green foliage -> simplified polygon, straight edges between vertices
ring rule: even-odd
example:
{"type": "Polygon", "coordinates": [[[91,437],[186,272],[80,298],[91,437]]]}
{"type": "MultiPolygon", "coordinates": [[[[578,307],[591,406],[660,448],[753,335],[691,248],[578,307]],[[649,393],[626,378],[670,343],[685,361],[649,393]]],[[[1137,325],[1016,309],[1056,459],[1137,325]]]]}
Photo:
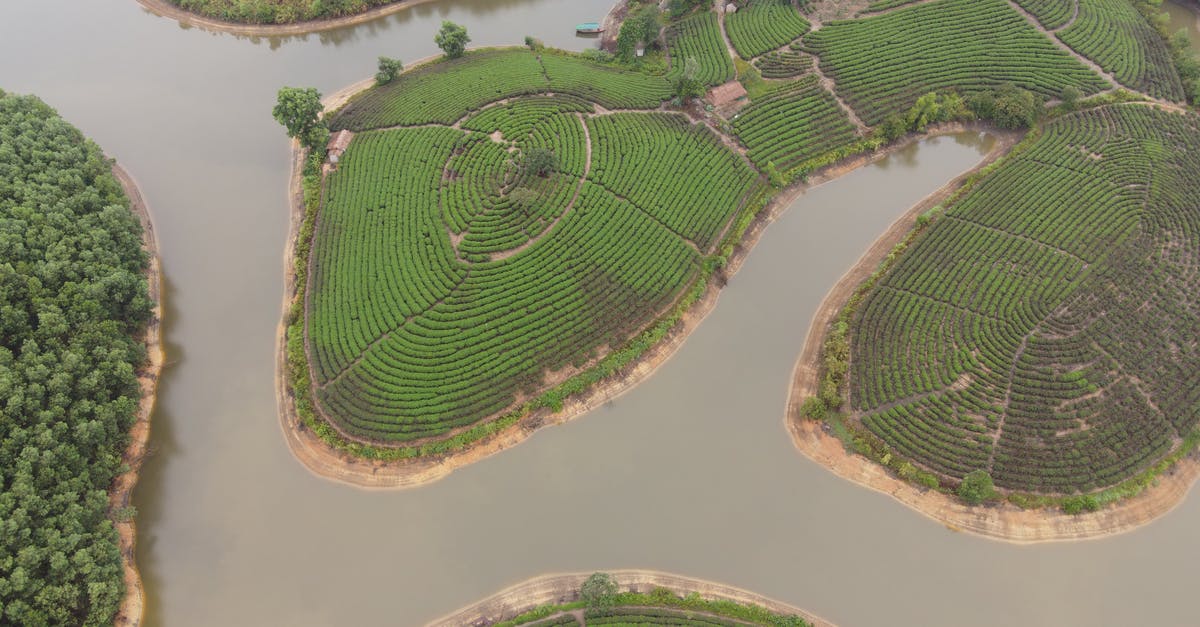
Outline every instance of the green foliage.
{"type": "Polygon", "coordinates": [[[973,94],[968,102],[969,109],[980,119],[990,120],[1001,128],[1014,129],[1029,128],[1036,124],[1043,112],[1043,103],[1034,93],[1006,83],[993,91],[983,91],[973,94]]]}
{"type": "Polygon", "coordinates": [[[652,2],[644,4],[634,2],[631,6],[629,11],[620,28],[616,42],[616,56],[622,62],[628,64],[633,63],[636,59],[636,51],[639,46],[648,47],[657,40],[661,29],[659,10],[657,4],[652,2]]]}
{"type": "Polygon", "coordinates": [[[395,0],[167,0],[183,9],[225,21],[255,24],[284,24],[305,21],[336,18],[362,13],[379,6],[396,2],[395,0]]]}
{"type": "Polygon", "coordinates": [[[839,94],[867,124],[877,125],[891,115],[906,112],[922,94],[953,90],[966,96],[1010,82],[1043,97],[1057,97],[1065,86],[1074,85],[1086,94],[1094,94],[1106,87],[1105,81],[1034,28],[1004,0],[938,0],[866,18],[832,22],[804,37],[805,45],[818,54],[823,72],[837,82],[839,94]]]}
{"type": "MultiPolygon", "coordinates": [[[[945,123],[944,121],[966,120],[974,117],[973,113],[967,108],[966,103],[961,96],[952,92],[945,94],[937,94],[931,92],[919,98],[902,120],[907,131],[925,132],[931,124],[945,123]]],[[[886,137],[895,133],[894,124],[886,120],[882,132],[886,137]]]]}
{"type": "Polygon", "coordinates": [[[618,590],[617,583],[613,577],[607,573],[597,572],[589,576],[581,586],[579,595],[589,611],[603,612],[614,607],[618,590]]]}
{"type": "Polygon", "coordinates": [[[325,127],[320,117],[324,109],[321,100],[321,94],[314,88],[305,88],[283,87],[278,91],[276,104],[272,112],[275,119],[286,128],[289,136],[300,141],[307,149],[314,151],[322,151],[326,147],[321,138],[328,139],[327,130],[323,135],[321,129],[325,127]]]}
{"type": "Polygon", "coordinates": [[[786,181],[782,175],[781,175],[773,161],[768,160],[766,164],[765,171],[771,184],[776,187],[782,187],[786,185],[786,181]]]}
{"type": "Polygon", "coordinates": [[[704,83],[696,78],[699,70],[699,65],[694,57],[688,57],[685,63],[683,71],[672,79],[675,96],[682,102],[686,103],[694,98],[702,97],[705,92],[704,83]]]}
{"type": "Polygon", "coordinates": [[[668,7],[668,14],[673,19],[678,18],[697,7],[708,5],[708,0],[670,0],[668,7]]]}
{"type": "Polygon", "coordinates": [[[375,76],[376,85],[384,85],[391,82],[402,71],[403,67],[402,63],[399,59],[395,59],[383,56],[378,57],[378,70],[375,76]]]}
{"type": "Polygon", "coordinates": [[[737,79],[742,83],[743,87],[747,90],[748,98],[752,101],[762,97],[771,91],[771,85],[763,79],[759,70],[749,63],[739,58],[734,60],[737,79]]]}
{"type": "Polygon", "coordinates": [[[978,505],[995,497],[996,493],[992,477],[986,470],[976,470],[964,475],[956,494],[965,502],[971,505],[978,505]]]}
{"type": "Polygon", "coordinates": [[[142,229],[100,149],[38,99],[0,93],[0,250],[5,251],[0,261],[0,623],[8,625],[110,624],[125,591],[117,535],[109,515],[118,521],[134,514],[132,509],[110,512],[107,491],[123,468],[122,457],[142,394],[135,374],[145,360],[145,348],[138,340],[152,314],[146,278],[147,257],[142,248],[142,229]]]}
{"type": "Polygon", "coordinates": [[[800,415],[805,418],[812,420],[822,420],[827,416],[828,409],[824,402],[817,396],[813,396],[805,399],[800,408],[800,415]]]}
{"type": "Polygon", "coordinates": [[[726,16],[726,32],[738,55],[747,60],[781,47],[798,38],[810,29],[810,24],[800,14],[791,0],[750,0],[735,13],[726,16]]]}
{"type": "Polygon", "coordinates": [[[522,166],[526,172],[540,177],[545,177],[558,168],[559,164],[558,158],[551,149],[539,146],[533,146],[523,153],[522,166]]]}
{"type": "Polygon", "coordinates": [[[446,58],[451,59],[459,58],[464,54],[467,45],[471,40],[465,27],[450,21],[444,20],[439,30],[435,35],[434,42],[445,54],[446,58]]]}
{"type": "Polygon", "coordinates": [[[1067,86],[1063,91],[1060,97],[1064,106],[1069,110],[1074,110],[1078,105],[1079,101],[1082,97],[1082,92],[1077,88],[1073,86],[1067,86]]]}
{"type": "Polygon", "coordinates": [[[1062,502],[1062,508],[1065,513],[1075,515],[1085,512],[1093,512],[1099,510],[1101,506],[1099,500],[1093,495],[1079,495],[1065,498],[1062,502]]]}
{"type": "Polygon", "coordinates": [[[1192,443],[1175,446],[1172,433],[1192,433],[1198,417],[1173,390],[1194,389],[1200,364],[1171,348],[1184,340],[1179,329],[1195,328],[1194,291],[1185,287],[1191,262],[1159,250],[1200,236],[1184,208],[1200,203],[1200,164],[1191,153],[1200,143],[1198,119],[1134,104],[1097,106],[1053,119],[956,201],[876,280],[857,311],[851,340],[853,379],[851,406],[863,426],[899,455],[952,481],[986,467],[1000,488],[1035,494],[1087,494],[1140,477],[1118,493],[1137,492],[1164,462],[1192,443]],[[1160,287],[1148,295],[1141,287],[1151,280],[1160,287]]]}
{"type": "Polygon", "coordinates": [[[1200,55],[1192,47],[1189,33],[1185,30],[1181,30],[1170,37],[1170,45],[1172,58],[1184,89],[1185,94],[1189,102],[1193,104],[1200,104],[1200,55]]]}

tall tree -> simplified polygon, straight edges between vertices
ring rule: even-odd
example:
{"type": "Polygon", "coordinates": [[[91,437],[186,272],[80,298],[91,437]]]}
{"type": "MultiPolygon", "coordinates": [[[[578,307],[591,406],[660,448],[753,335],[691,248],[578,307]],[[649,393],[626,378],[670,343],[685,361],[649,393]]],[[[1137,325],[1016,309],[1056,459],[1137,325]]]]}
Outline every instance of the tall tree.
{"type": "Polygon", "coordinates": [[[324,125],[320,119],[320,114],[325,111],[325,106],[320,103],[320,92],[313,88],[280,88],[274,107],[271,112],[277,122],[288,130],[288,136],[298,140],[311,150],[320,133],[313,130],[323,129],[324,125]]]}
{"type": "Polygon", "coordinates": [[[327,139],[328,132],[320,118],[324,108],[321,102],[321,94],[314,88],[283,87],[279,91],[273,113],[274,118],[286,128],[289,136],[298,140],[310,150],[324,148],[323,139],[327,139]]]}
{"type": "Polygon", "coordinates": [[[443,50],[447,58],[456,58],[461,56],[465,52],[466,46],[471,40],[465,27],[450,21],[443,21],[440,29],[435,36],[434,41],[439,48],[443,50]]]}
{"type": "Polygon", "coordinates": [[[592,574],[581,586],[580,597],[585,603],[588,609],[602,612],[612,608],[615,604],[618,587],[614,578],[608,573],[597,572],[592,574]]]}
{"type": "Polygon", "coordinates": [[[395,59],[383,56],[378,57],[378,70],[375,76],[376,84],[383,85],[391,82],[402,71],[403,67],[402,63],[399,59],[395,59]]]}

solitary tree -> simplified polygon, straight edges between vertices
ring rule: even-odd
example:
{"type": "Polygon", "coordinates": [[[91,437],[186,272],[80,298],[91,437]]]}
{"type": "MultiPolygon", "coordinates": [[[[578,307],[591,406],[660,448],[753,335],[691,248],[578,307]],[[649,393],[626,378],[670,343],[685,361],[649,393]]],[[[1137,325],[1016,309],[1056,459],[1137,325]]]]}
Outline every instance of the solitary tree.
{"type": "Polygon", "coordinates": [[[1061,98],[1063,103],[1068,109],[1073,110],[1075,109],[1082,94],[1081,90],[1074,86],[1068,86],[1061,92],[1061,98]]]}
{"type": "Polygon", "coordinates": [[[984,470],[976,470],[966,475],[958,488],[958,496],[970,505],[977,505],[995,496],[995,490],[993,480],[989,473],[984,470]]]}
{"type": "Polygon", "coordinates": [[[434,40],[438,47],[444,51],[447,58],[456,58],[461,56],[464,52],[467,44],[471,41],[466,29],[461,25],[448,21],[443,21],[440,30],[435,36],[434,40]]]}
{"type": "Polygon", "coordinates": [[[521,166],[528,173],[543,177],[558,168],[558,160],[555,154],[551,150],[541,147],[533,147],[526,151],[521,166]]]}
{"type": "Polygon", "coordinates": [[[375,76],[376,84],[382,85],[392,82],[403,68],[402,62],[398,59],[381,56],[378,59],[378,70],[375,76]]]}
{"type": "Polygon", "coordinates": [[[683,72],[674,79],[674,88],[676,96],[683,102],[687,102],[694,98],[704,95],[704,84],[696,78],[700,66],[694,57],[688,57],[685,62],[683,72]]]}
{"type": "Polygon", "coordinates": [[[328,137],[328,132],[320,117],[324,108],[320,101],[322,95],[314,88],[283,87],[279,91],[273,113],[274,118],[286,128],[289,136],[299,140],[303,145],[311,150],[323,147],[328,137]]]}
{"type": "Polygon", "coordinates": [[[591,575],[583,584],[580,591],[580,596],[589,610],[603,612],[609,610],[615,605],[618,588],[615,580],[610,574],[598,572],[591,575]]]}

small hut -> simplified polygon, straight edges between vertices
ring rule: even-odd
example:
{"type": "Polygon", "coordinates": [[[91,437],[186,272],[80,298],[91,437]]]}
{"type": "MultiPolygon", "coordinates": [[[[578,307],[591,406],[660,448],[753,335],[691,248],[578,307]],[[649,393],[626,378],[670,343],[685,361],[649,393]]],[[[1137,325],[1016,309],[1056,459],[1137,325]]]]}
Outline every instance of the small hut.
{"type": "Polygon", "coordinates": [[[734,80],[714,88],[708,93],[708,100],[712,103],[718,114],[727,119],[747,103],[747,92],[740,82],[734,80]]]}
{"type": "Polygon", "coordinates": [[[327,146],[327,159],[330,164],[336,165],[347,148],[353,137],[353,133],[347,130],[340,130],[331,137],[327,146]]]}

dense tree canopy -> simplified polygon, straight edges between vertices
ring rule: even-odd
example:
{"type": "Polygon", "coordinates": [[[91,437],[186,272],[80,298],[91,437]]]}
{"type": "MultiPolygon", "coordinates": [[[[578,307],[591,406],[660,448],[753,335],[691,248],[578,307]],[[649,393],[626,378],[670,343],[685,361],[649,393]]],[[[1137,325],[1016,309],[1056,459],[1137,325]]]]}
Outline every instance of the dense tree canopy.
{"type": "Polygon", "coordinates": [[[281,24],[313,20],[330,19],[359,14],[382,5],[396,3],[398,0],[168,0],[184,9],[203,15],[233,22],[261,24],[281,24]]]}
{"type": "Polygon", "coordinates": [[[124,592],[116,532],[109,518],[107,492],[119,470],[140,396],[135,370],[145,359],[145,348],[137,339],[150,316],[141,228],[99,148],[38,99],[0,93],[0,625],[110,624],[124,592]]]}

